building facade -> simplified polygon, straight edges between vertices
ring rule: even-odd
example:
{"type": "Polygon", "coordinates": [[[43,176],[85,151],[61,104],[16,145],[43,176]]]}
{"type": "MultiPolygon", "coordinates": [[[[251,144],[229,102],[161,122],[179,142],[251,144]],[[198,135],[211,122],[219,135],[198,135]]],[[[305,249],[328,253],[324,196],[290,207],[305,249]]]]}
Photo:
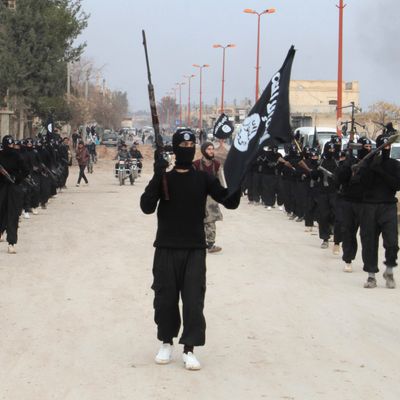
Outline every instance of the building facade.
{"type": "MultiPolygon", "coordinates": [[[[292,80],[290,83],[290,103],[293,128],[304,126],[313,126],[315,125],[336,127],[337,123],[336,118],[337,96],[337,81],[313,80],[292,80]]],[[[353,101],[355,106],[359,107],[359,94],[360,96],[359,84],[356,80],[349,82],[343,82],[343,86],[342,91],[343,95],[342,102],[343,107],[349,106],[353,101]]],[[[343,108],[343,120],[350,118],[350,108],[343,108]]]]}

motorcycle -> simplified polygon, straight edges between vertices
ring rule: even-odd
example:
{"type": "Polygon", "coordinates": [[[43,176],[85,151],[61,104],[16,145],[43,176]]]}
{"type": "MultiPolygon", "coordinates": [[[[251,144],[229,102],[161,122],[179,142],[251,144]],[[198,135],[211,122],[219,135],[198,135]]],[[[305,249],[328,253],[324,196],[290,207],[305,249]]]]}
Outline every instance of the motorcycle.
{"type": "Polygon", "coordinates": [[[117,168],[115,172],[115,175],[118,179],[120,186],[124,185],[125,184],[125,180],[129,178],[131,185],[134,185],[134,181],[137,179],[138,175],[138,170],[137,159],[131,159],[129,160],[120,160],[117,165],[117,168]]]}

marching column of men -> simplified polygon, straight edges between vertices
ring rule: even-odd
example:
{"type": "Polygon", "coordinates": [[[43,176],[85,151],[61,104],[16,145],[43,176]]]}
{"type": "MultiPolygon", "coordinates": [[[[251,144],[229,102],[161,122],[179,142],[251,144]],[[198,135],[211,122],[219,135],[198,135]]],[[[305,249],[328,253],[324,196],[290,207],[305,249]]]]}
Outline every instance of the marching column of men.
{"type": "Polygon", "coordinates": [[[333,253],[339,255],[341,246],[345,272],[353,272],[352,263],[356,256],[358,248],[357,234],[360,233],[362,251],[363,269],[368,275],[364,288],[374,288],[378,285],[375,275],[379,271],[378,264],[379,239],[381,235],[385,252],[384,257],[385,272],[383,274],[387,288],[395,288],[396,284],[393,275],[393,268],[397,266],[398,242],[398,224],[396,191],[400,190],[400,161],[390,158],[390,143],[386,144],[389,139],[396,132],[389,123],[383,133],[377,137],[376,146],[382,146],[382,150],[369,156],[361,162],[372,150],[372,141],[365,137],[358,138],[356,146],[349,145],[343,151],[340,137],[334,136],[324,145],[321,155],[318,148],[300,147],[298,141],[288,147],[286,156],[282,156],[275,147],[264,148],[254,163],[243,188],[244,192],[248,194],[249,204],[265,206],[269,210],[282,203],[289,219],[298,222],[304,221],[306,232],[311,232],[316,221],[322,249],[329,249],[329,240],[333,239],[333,253]],[[267,175],[262,179],[263,172],[267,175]]]}
{"type": "Polygon", "coordinates": [[[0,241],[7,240],[8,244],[8,253],[12,254],[16,253],[15,245],[18,239],[18,223],[21,215],[26,219],[30,219],[30,213],[37,215],[39,207],[46,210],[49,199],[56,196],[58,190],[66,187],[71,157],[68,137],[62,141],[56,137],[34,140],[30,138],[20,141],[16,141],[8,134],[2,140],[2,145],[0,149],[0,241]]]}

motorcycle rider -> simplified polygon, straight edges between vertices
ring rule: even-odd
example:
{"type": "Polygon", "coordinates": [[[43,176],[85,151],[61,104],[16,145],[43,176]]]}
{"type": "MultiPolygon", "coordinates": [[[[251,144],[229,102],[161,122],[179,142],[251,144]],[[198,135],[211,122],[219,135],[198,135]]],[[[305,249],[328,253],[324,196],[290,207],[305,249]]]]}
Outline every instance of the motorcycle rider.
{"type": "Polygon", "coordinates": [[[139,177],[141,174],[141,173],[143,166],[142,162],[143,158],[142,154],[138,148],[137,145],[137,143],[133,143],[129,151],[129,153],[132,159],[137,159],[138,173],[139,177]]]}
{"type": "MultiPolygon", "coordinates": [[[[125,142],[124,141],[121,145],[121,147],[117,155],[118,161],[125,161],[125,164],[130,163],[132,158],[125,142]]],[[[129,176],[130,182],[132,186],[134,182],[134,179],[132,173],[132,171],[129,176]]],[[[116,172],[118,169],[118,163],[115,164],[116,172]]]]}

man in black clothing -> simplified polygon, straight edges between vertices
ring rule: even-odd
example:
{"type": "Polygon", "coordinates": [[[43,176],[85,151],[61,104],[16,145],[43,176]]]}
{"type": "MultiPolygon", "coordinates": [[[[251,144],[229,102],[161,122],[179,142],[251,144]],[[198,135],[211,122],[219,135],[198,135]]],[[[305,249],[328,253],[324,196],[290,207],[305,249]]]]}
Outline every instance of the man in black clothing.
{"type": "MultiPolygon", "coordinates": [[[[381,155],[375,155],[360,172],[361,176],[361,182],[363,186],[363,205],[360,220],[360,232],[362,247],[362,254],[364,269],[368,274],[367,282],[364,285],[365,288],[373,288],[377,286],[375,275],[379,271],[378,266],[378,254],[379,236],[382,235],[383,245],[385,249],[385,260],[386,270],[383,275],[387,288],[395,288],[395,281],[393,275],[393,268],[397,266],[398,240],[397,203],[396,193],[400,188],[400,162],[390,158],[390,144],[382,150],[381,155]]],[[[388,135],[379,135],[376,142],[377,146],[384,144],[388,140],[388,135]]]]}
{"type": "Polygon", "coordinates": [[[16,252],[14,245],[17,243],[18,236],[17,236],[19,216],[22,208],[23,194],[20,183],[27,177],[29,172],[19,153],[14,150],[14,141],[11,136],[7,135],[2,139],[3,150],[0,154],[0,164],[5,170],[14,182],[13,184],[6,178],[5,174],[0,173],[0,239],[5,231],[7,232],[8,254],[15,254],[16,252]]]}
{"type": "Polygon", "coordinates": [[[272,146],[263,149],[261,156],[263,160],[262,169],[262,199],[265,206],[268,210],[272,210],[272,207],[274,207],[277,200],[278,200],[278,205],[281,206],[280,200],[281,200],[278,196],[279,191],[278,187],[279,183],[278,179],[279,169],[279,159],[283,157],[279,152],[277,146],[272,146]]]}
{"type": "Polygon", "coordinates": [[[157,159],[154,165],[154,175],[142,195],[140,205],[144,214],[152,214],[157,208],[158,228],[155,243],[155,252],[153,268],[154,281],[152,287],[155,293],[154,303],[155,319],[158,329],[157,337],[163,343],[154,361],[160,364],[165,364],[171,362],[173,338],[178,336],[181,323],[179,307],[179,295],[181,295],[183,306],[183,332],[179,342],[184,345],[183,360],[187,369],[192,370],[200,369],[200,364],[193,353],[193,347],[205,345],[205,330],[206,326],[203,311],[206,286],[206,244],[204,226],[205,210],[207,195],[231,210],[238,207],[240,200],[240,191],[227,199],[228,190],[222,187],[217,179],[204,171],[196,171],[192,166],[195,153],[195,135],[191,130],[180,129],[173,136],[173,150],[176,157],[175,168],[166,173],[165,169],[168,164],[162,157],[157,159]]]}
{"type": "Polygon", "coordinates": [[[360,181],[360,174],[352,174],[352,166],[356,164],[370,152],[372,148],[372,143],[367,137],[360,137],[357,142],[363,147],[358,152],[358,157],[354,157],[350,148],[345,155],[339,159],[339,165],[335,173],[336,180],[339,186],[338,197],[338,207],[340,211],[337,216],[340,218],[340,224],[342,236],[342,259],[345,263],[344,272],[352,272],[352,262],[356,257],[358,246],[357,237],[360,221],[360,215],[362,208],[363,190],[363,186],[360,181]]]}
{"type": "Polygon", "coordinates": [[[335,157],[335,145],[330,142],[325,144],[321,164],[325,171],[319,170],[317,171],[319,175],[318,182],[318,193],[316,197],[319,229],[319,236],[322,241],[321,248],[326,249],[329,247],[329,240],[333,227],[334,239],[334,245],[337,249],[337,254],[341,240],[341,236],[338,224],[335,223],[335,212],[337,192],[337,187],[334,177],[334,173],[337,167],[338,163],[335,157]]]}

